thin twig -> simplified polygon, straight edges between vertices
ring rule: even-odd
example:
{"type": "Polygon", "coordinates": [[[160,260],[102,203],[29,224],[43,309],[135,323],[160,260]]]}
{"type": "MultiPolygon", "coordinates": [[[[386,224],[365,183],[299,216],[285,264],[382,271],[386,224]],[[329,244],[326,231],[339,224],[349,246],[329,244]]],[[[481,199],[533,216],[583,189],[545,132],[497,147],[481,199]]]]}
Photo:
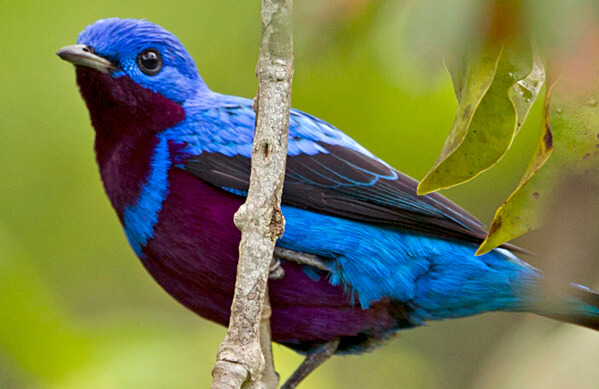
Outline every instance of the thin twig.
{"type": "Polygon", "coordinates": [[[262,380],[263,386],[267,388],[277,388],[279,380],[279,376],[274,367],[274,361],[272,353],[271,331],[270,324],[270,319],[272,311],[268,294],[268,286],[265,293],[265,294],[260,327],[260,342],[263,355],[265,360],[265,365],[262,380]]]}
{"type": "MultiPolygon", "coordinates": [[[[255,109],[257,113],[256,126],[252,152],[252,167],[248,197],[235,216],[235,223],[242,233],[239,251],[240,256],[238,265],[235,291],[227,335],[221,344],[217,356],[217,361],[213,370],[213,389],[236,388],[273,388],[272,373],[263,375],[265,360],[260,343],[260,332],[268,275],[276,239],[281,236],[284,229],[284,219],[280,208],[286,157],[293,63],[291,32],[291,0],[262,0],[262,32],[259,58],[256,71],[259,83],[255,109]]],[[[272,355],[266,358],[272,365],[272,355]]]]}
{"type": "Polygon", "coordinates": [[[332,356],[333,356],[339,345],[340,341],[338,338],[329,342],[323,344],[310,351],[302,363],[283,385],[280,389],[293,389],[297,387],[299,383],[318,367],[328,360],[332,356]]]}

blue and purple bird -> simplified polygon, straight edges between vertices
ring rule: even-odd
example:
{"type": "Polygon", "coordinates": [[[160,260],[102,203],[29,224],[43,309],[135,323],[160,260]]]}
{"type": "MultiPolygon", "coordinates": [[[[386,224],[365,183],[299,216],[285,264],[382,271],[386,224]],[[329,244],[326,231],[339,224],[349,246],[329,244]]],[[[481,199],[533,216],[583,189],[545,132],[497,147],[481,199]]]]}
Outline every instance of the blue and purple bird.
{"type": "MultiPolygon", "coordinates": [[[[599,330],[599,294],[586,288],[571,284],[570,294],[551,301],[544,289],[542,272],[524,263],[512,253],[519,250],[508,245],[481,256],[473,255],[486,233],[483,224],[441,195],[416,196],[416,182],[388,165],[335,127],[302,111],[290,111],[288,159],[281,207],[287,221],[284,235],[277,243],[277,254],[285,274],[282,278],[269,280],[272,309],[272,340],[308,355],[334,341],[336,353],[360,353],[400,330],[417,326],[429,321],[463,317],[489,311],[531,312],[599,330]],[[312,258],[309,263],[302,262],[301,257],[312,258]]],[[[212,92],[200,77],[193,60],[175,35],[148,21],[112,18],[98,21],[79,34],[78,44],[60,49],[58,56],[76,65],[76,78],[96,132],[95,151],[105,189],[133,249],[155,280],[180,303],[203,317],[225,326],[228,322],[234,289],[240,234],[233,222],[233,214],[245,200],[248,187],[255,115],[251,100],[212,92]]]]}

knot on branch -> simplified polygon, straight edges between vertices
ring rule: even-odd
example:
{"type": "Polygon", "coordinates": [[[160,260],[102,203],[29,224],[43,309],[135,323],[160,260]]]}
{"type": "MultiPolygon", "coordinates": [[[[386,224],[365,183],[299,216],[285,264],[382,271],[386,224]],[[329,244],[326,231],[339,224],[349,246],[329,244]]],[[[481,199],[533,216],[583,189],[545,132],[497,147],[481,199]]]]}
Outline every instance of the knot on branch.
{"type": "Polygon", "coordinates": [[[285,59],[276,58],[278,59],[271,60],[266,66],[258,66],[257,75],[258,79],[263,81],[278,82],[282,82],[289,83],[289,75],[291,71],[291,63],[293,62],[285,59]]]}
{"type": "Polygon", "coordinates": [[[267,236],[270,232],[269,226],[271,217],[270,214],[269,209],[262,206],[257,206],[246,202],[241,206],[234,215],[234,222],[236,226],[240,231],[244,232],[253,227],[259,227],[262,236],[267,236]]]}
{"type": "Polygon", "coordinates": [[[285,228],[285,219],[279,206],[275,206],[271,213],[269,208],[265,209],[262,207],[253,207],[245,203],[238,210],[234,215],[234,222],[237,228],[244,233],[251,225],[259,228],[262,236],[267,236],[273,241],[279,238],[283,235],[285,228]]]}
{"type": "Polygon", "coordinates": [[[257,156],[262,156],[262,159],[264,163],[268,162],[268,159],[271,154],[271,152],[272,146],[268,140],[269,139],[262,139],[256,146],[253,150],[253,154],[257,154],[257,156]]]}
{"type": "Polygon", "coordinates": [[[239,230],[243,232],[246,227],[252,221],[248,220],[251,217],[249,216],[251,213],[247,211],[248,205],[245,203],[240,206],[240,207],[234,215],[234,222],[236,226],[239,230]]]}
{"type": "Polygon", "coordinates": [[[217,356],[217,360],[212,371],[214,382],[211,389],[227,389],[240,388],[245,381],[256,382],[260,380],[264,369],[265,361],[260,344],[255,337],[254,341],[240,346],[234,339],[226,337],[219,349],[217,356]]]}
{"type": "Polygon", "coordinates": [[[230,389],[239,388],[247,379],[249,373],[245,366],[228,361],[222,361],[218,360],[215,364],[212,371],[212,375],[214,379],[212,389],[230,389]]]}
{"type": "Polygon", "coordinates": [[[280,209],[281,208],[276,207],[273,211],[269,227],[271,236],[274,240],[275,239],[282,237],[285,229],[285,219],[280,209]]]}

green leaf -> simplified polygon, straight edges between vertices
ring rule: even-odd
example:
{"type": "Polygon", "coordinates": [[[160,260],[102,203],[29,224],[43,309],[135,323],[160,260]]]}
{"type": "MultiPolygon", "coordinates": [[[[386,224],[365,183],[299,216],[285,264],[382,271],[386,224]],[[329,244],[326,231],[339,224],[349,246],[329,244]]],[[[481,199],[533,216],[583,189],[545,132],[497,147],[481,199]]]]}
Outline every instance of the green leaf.
{"type": "Polygon", "coordinates": [[[548,88],[545,112],[545,121],[535,153],[523,178],[517,188],[496,213],[487,238],[477,251],[477,255],[483,254],[504,243],[530,230],[540,227],[544,215],[550,212],[548,206],[551,202],[553,193],[561,178],[568,175],[581,174],[596,179],[599,169],[599,88],[595,82],[590,82],[591,87],[583,91],[579,91],[574,94],[566,87],[548,88]]]}
{"type": "Polygon", "coordinates": [[[524,122],[544,82],[544,71],[541,61],[533,52],[531,46],[528,44],[523,47],[510,46],[500,50],[487,49],[482,53],[470,59],[463,66],[449,67],[459,105],[454,123],[441,153],[435,164],[419,184],[417,194],[424,194],[457,185],[470,180],[491,167],[506,153],[519,129],[524,122]]]}

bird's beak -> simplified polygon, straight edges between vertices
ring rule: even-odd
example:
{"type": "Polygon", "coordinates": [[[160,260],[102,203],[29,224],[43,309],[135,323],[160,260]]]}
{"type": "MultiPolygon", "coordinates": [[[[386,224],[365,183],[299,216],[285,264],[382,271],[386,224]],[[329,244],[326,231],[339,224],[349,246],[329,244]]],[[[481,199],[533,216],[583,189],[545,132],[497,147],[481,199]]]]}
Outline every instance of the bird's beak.
{"type": "Polygon", "coordinates": [[[106,59],[95,54],[89,46],[78,44],[76,45],[72,45],[61,48],[56,54],[62,59],[75,65],[92,68],[104,73],[110,73],[118,69],[113,63],[106,59]]]}

